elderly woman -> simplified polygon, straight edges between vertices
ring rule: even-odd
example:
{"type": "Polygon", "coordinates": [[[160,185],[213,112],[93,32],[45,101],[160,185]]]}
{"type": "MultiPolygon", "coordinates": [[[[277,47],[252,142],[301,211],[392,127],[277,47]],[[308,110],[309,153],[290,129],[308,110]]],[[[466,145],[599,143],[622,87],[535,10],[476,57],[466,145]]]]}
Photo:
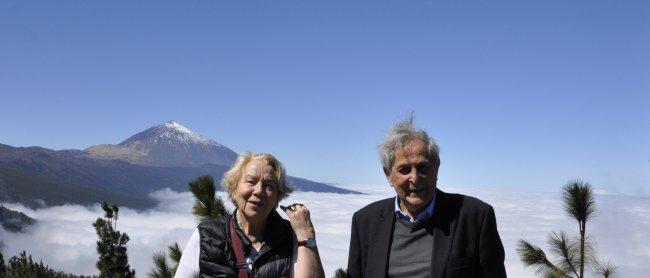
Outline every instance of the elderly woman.
{"type": "Polygon", "coordinates": [[[276,210],[280,201],[288,196],[292,189],[287,185],[285,169],[276,158],[268,154],[253,154],[246,152],[239,156],[233,166],[223,177],[222,184],[236,208],[232,215],[224,216],[200,223],[192,235],[183,252],[175,277],[325,277],[315,242],[315,233],[307,207],[297,204],[282,208],[288,217],[289,221],[282,219],[276,210]]]}

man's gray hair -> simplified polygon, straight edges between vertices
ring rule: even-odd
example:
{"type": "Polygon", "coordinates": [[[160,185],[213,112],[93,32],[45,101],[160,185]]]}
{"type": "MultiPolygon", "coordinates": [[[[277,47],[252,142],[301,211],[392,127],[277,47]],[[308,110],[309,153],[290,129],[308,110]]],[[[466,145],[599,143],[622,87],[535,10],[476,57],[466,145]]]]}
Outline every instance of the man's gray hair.
{"type": "Polygon", "coordinates": [[[413,126],[414,117],[411,113],[406,119],[393,125],[383,141],[379,146],[378,149],[382,165],[385,171],[390,171],[393,165],[396,151],[404,146],[404,144],[411,140],[416,139],[428,143],[428,156],[431,161],[438,165],[440,164],[439,152],[439,148],[434,139],[429,137],[429,135],[423,130],[413,126]]]}

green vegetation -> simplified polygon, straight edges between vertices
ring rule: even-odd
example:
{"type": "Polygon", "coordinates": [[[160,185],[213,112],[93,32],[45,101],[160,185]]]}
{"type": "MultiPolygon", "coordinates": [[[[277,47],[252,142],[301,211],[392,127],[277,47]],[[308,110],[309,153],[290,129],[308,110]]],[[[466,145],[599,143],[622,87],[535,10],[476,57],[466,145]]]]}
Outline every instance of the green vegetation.
{"type": "Polygon", "coordinates": [[[97,244],[97,251],[99,254],[99,259],[96,265],[100,272],[99,277],[104,278],[131,277],[135,277],[135,270],[131,270],[128,263],[127,246],[129,239],[128,235],[117,230],[117,222],[119,213],[119,209],[117,205],[109,206],[105,201],[101,206],[105,213],[104,218],[98,218],[93,224],[99,237],[97,244]]]}
{"type": "Polygon", "coordinates": [[[171,260],[171,264],[164,252],[157,252],[153,255],[154,269],[150,272],[148,276],[152,278],[170,278],[174,276],[182,255],[182,252],[177,242],[173,244],[168,246],[169,258],[171,260]]]}
{"type": "MultiPolygon", "coordinates": [[[[196,216],[199,222],[204,220],[213,219],[221,215],[229,214],[222,201],[216,194],[216,189],[213,177],[209,175],[203,175],[188,184],[189,189],[195,198],[195,203],[192,209],[192,213],[196,216]]],[[[153,256],[154,269],[149,273],[149,277],[154,278],[164,278],[173,277],[178,266],[182,253],[178,243],[168,246],[169,257],[169,261],[165,252],[156,252],[153,256]]]]}
{"type": "Polygon", "coordinates": [[[543,250],[523,239],[519,241],[517,250],[524,265],[528,267],[534,267],[536,273],[543,277],[568,277],[585,278],[584,273],[586,268],[590,269],[598,275],[604,277],[611,277],[616,268],[611,262],[604,263],[598,260],[595,255],[595,250],[586,233],[587,222],[593,218],[595,210],[595,202],[590,184],[579,180],[575,180],[565,185],[562,194],[565,212],[578,222],[579,237],[573,239],[569,238],[565,232],[551,233],[548,238],[548,243],[551,247],[550,252],[557,257],[550,260],[543,250]]]}
{"type": "Polygon", "coordinates": [[[0,251],[0,277],[6,277],[7,270],[5,264],[3,255],[0,251]]]}
{"type": "Polygon", "coordinates": [[[195,203],[192,212],[199,220],[199,221],[213,219],[223,214],[229,214],[224,205],[222,200],[216,195],[216,189],[213,177],[209,175],[204,175],[199,177],[195,180],[189,183],[189,189],[195,198],[195,203]]]}
{"type": "Polygon", "coordinates": [[[334,274],[334,278],[346,278],[347,276],[347,270],[342,268],[340,268],[336,270],[334,274]]]}
{"type": "Polygon", "coordinates": [[[46,265],[45,266],[41,260],[38,264],[31,258],[33,257],[24,251],[18,256],[14,256],[9,259],[6,265],[5,264],[2,253],[0,253],[0,277],[13,278],[78,278],[91,277],[89,276],[81,276],[70,274],[55,270],[46,265]]]}

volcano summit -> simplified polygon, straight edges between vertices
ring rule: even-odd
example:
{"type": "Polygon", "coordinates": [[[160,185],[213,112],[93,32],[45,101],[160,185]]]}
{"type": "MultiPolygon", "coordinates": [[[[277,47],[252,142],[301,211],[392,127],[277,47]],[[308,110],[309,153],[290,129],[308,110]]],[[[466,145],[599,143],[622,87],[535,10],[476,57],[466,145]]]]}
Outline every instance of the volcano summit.
{"type": "Polygon", "coordinates": [[[223,166],[230,166],[238,156],[235,152],[228,148],[193,131],[174,121],[170,121],[166,123],[154,126],[132,136],[117,145],[105,144],[90,147],[85,150],[90,156],[97,158],[126,160],[134,164],[154,166],[175,166],[179,167],[200,166],[206,164],[211,164],[223,166]]]}

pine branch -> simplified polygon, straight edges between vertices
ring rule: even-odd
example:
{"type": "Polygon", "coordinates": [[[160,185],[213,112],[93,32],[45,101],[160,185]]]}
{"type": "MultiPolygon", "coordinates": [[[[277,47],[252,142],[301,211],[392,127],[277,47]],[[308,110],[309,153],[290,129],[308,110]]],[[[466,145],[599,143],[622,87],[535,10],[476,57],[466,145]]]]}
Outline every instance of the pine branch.
{"type": "Polygon", "coordinates": [[[194,215],[198,217],[199,220],[204,220],[213,219],[223,214],[228,213],[224,205],[222,200],[215,195],[216,191],[213,178],[209,175],[204,175],[199,177],[195,180],[189,183],[189,189],[195,198],[195,203],[192,210],[194,215]]]}
{"type": "Polygon", "coordinates": [[[165,253],[163,252],[156,252],[153,256],[154,269],[149,273],[148,277],[153,278],[171,278],[172,274],[170,269],[167,263],[167,259],[165,253]]]}
{"type": "Polygon", "coordinates": [[[579,277],[576,266],[578,265],[578,250],[576,244],[570,242],[565,232],[558,233],[554,232],[551,234],[549,234],[548,243],[551,247],[550,251],[560,258],[559,263],[562,270],[567,273],[572,272],[578,277],[579,277]]]}
{"type": "Polygon", "coordinates": [[[612,264],[614,263],[608,262],[597,263],[594,271],[603,277],[606,278],[612,277],[612,276],[616,271],[617,267],[612,264]]]}
{"type": "Polygon", "coordinates": [[[585,182],[577,179],[565,185],[562,196],[565,211],[580,223],[584,223],[592,217],[595,211],[595,203],[590,183],[585,182]]]}
{"type": "Polygon", "coordinates": [[[556,266],[550,261],[548,259],[546,255],[542,249],[524,240],[519,240],[517,250],[523,264],[527,267],[534,267],[536,273],[545,277],[570,277],[563,270],[556,266]]]}
{"type": "Polygon", "coordinates": [[[587,222],[593,215],[595,211],[595,203],[590,183],[585,182],[577,179],[565,185],[563,192],[564,210],[578,222],[579,226],[580,239],[579,240],[579,263],[578,261],[579,278],[584,278],[584,269],[587,262],[585,248],[586,226],[587,222]]]}
{"type": "Polygon", "coordinates": [[[175,243],[169,246],[168,248],[170,259],[177,264],[179,263],[182,255],[182,251],[179,246],[177,242],[175,242],[175,243]]]}

